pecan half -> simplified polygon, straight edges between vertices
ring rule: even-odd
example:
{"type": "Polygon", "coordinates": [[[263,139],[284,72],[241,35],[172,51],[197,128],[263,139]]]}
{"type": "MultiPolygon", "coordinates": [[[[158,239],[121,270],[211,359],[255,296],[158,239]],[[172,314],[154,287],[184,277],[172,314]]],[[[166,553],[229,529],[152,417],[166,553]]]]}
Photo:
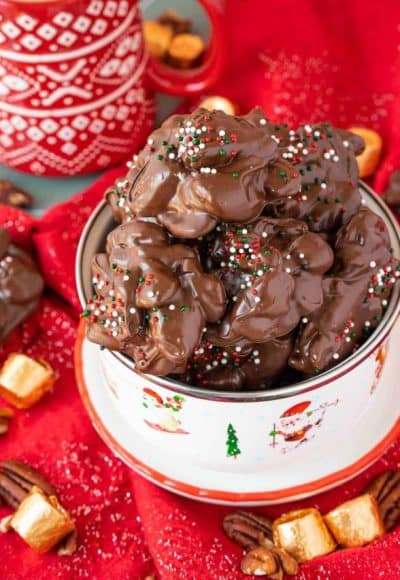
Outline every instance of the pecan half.
{"type": "Polygon", "coordinates": [[[378,505],[386,530],[388,531],[393,528],[400,519],[400,470],[390,470],[380,474],[370,483],[366,489],[366,491],[374,496],[377,501],[378,505]]]}
{"type": "Polygon", "coordinates": [[[260,545],[260,538],[265,537],[272,540],[272,521],[268,517],[250,512],[242,511],[238,511],[227,515],[223,521],[223,528],[227,536],[245,549],[251,549],[260,545]]]}
{"type": "Polygon", "coordinates": [[[6,180],[0,180],[0,204],[11,205],[15,207],[23,207],[21,208],[29,207],[32,203],[32,196],[19,188],[10,181],[6,180]]]}
{"type": "Polygon", "coordinates": [[[9,426],[9,422],[11,418],[12,418],[14,414],[12,410],[6,407],[0,407],[0,436],[6,433],[7,433],[9,426]]]}
{"type": "Polygon", "coordinates": [[[75,553],[77,546],[77,538],[78,540],[77,530],[75,529],[67,536],[62,540],[58,546],[57,553],[60,556],[69,556],[75,553]]]}
{"type": "Polygon", "coordinates": [[[52,484],[46,480],[43,476],[30,466],[18,460],[6,460],[0,466],[0,497],[9,505],[16,509],[29,492],[34,485],[43,490],[47,495],[55,495],[56,491],[52,484]]]}
{"type": "Polygon", "coordinates": [[[259,546],[251,550],[246,554],[241,563],[241,569],[244,574],[257,576],[262,575],[267,575],[272,580],[282,580],[284,575],[295,575],[298,571],[298,562],[283,550],[275,547],[270,540],[265,539],[265,545],[259,546]]]}

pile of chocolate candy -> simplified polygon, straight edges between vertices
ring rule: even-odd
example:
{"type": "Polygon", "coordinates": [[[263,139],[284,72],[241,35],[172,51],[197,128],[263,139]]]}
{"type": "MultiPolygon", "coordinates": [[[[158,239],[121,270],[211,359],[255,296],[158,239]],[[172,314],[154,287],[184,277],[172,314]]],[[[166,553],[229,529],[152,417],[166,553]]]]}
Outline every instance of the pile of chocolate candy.
{"type": "Polygon", "coordinates": [[[242,117],[198,108],[191,115],[174,115],[149,137],[145,149],[132,161],[128,175],[105,195],[119,225],[108,235],[106,253],[95,255],[92,268],[93,296],[83,314],[88,318],[88,339],[110,349],[121,351],[133,359],[139,371],[160,375],[171,375],[189,384],[218,389],[259,389],[291,383],[324,371],[353,353],[379,324],[388,305],[392,288],[400,274],[400,267],[391,250],[387,228],[380,217],[363,205],[358,187],[358,168],[355,156],[363,151],[362,138],[324,123],[303,126],[295,130],[269,122],[259,108],[242,117]]]}

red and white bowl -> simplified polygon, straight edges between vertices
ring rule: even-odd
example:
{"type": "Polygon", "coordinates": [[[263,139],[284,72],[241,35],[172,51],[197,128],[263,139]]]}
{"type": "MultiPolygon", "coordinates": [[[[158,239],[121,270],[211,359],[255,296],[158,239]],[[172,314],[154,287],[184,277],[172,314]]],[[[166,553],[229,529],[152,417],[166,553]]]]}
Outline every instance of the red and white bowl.
{"type": "MultiPolygon", "coordinates": [[[[76,347],[76,372],[83,400],[97,430],[112,450],[134,469],[157,484],[182,495],[211,502],[248,505],[277,503],[306,497],[338,485],[366,468],[379,457],[400,432],[398,400],[398,378],[400,374],[400,359],[396,351],[400,341],[399,290],[396,286],[381,325],[357,352],[334,368],[318,376],[287,387],[255,392],[218,392],[189,386],[169,379],[142,374],[135,369],[132,361],[119,353],[103,350],[85,339],[85,322],[81,324],[76,347]]],[[[94,212],[83,233],[77,256],[76,271],[79,294],[83,306],[91,295],[91,260],[95,252],[103,251],[105,238],[112,227],[111,209],[103,201],[94,212]]],[[[367,204],[383,218],[388,227],[395,256],[400,257],[400,233],[396,222],[384,203],[364,184],[360,184],[361,193],[367,204]]]]}

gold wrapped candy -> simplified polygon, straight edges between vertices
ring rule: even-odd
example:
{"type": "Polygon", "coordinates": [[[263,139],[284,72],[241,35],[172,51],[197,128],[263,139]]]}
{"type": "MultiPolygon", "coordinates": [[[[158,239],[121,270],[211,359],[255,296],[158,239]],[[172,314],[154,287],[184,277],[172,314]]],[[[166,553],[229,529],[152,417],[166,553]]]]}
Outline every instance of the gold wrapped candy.
{"type": "Polygon", "coordinates": [[[385,530],[376,500],[371,494],[365,494],[356,498],[346,502],[335,508],[325,515],[325,520],[337,543],[346,548],[357,547],[365,545],[371,542],[385,533],[385,530]]]}
{"type": "Polygon", "coordinates": [[[381,136],[374,130],[363,127],[358,127],[354,126],[349,128],[349,131],[358,135],[364,139],[365,145],[364,151],[359,155],[356,158],[359,167],[360,177],[362,178],[370,176],[375,172],[380,160],[383,144],[381,136]]]}
{"type": "Polygon", "coordinates": [[[273,531],[273,541],[276,546],[283,549],[287,552],[300,563],[322,555],[327,554],[335,550],[336,544],[326,526],[322,516],[318,510],[313,508],[292,511],[285,514],[275,520],[272,527],[273,531]]]}
{"type": "Polygon", "coordinates": [[[224,111],[225,113],[231,115],[235,115],[239,113],[237,105],[228,99],[221,96],[216,95],[205,98],[200,104],[199,102],[199,107],[209,110],[209,111],[218,110],[224,111]]]}
{"type": "Polygon", "coordinates": [[[70,518],[68,514],[60,504],[55,496],[48,497],[44,492],[37,487],[33,487],[31,491],[22,502],[14,514],[9,522],[9,527],[15,531],[25,542],[39,553],[43,553],[48,551],[62,540],[64,537],[75,529],[74,523],[70,518]]]}
{"type": "Polygon", "coordinates": [[[163,59],[167,54],[173,35],[173,31],[170,27],[153,20],[148,20],[143,22],[143,30],[146,47],[150,54],[156,58],[163,59]]]}
{"type": "Polygon", "coordinates": [[[0,393],[6,401],[22,409],[30,407],[38,401],[45,393],[51,389],[55,381],[55,373],[51,366],[45,361],[33,359],[23,354],[13,353],[7,359],[0,371],[0,393]]]}

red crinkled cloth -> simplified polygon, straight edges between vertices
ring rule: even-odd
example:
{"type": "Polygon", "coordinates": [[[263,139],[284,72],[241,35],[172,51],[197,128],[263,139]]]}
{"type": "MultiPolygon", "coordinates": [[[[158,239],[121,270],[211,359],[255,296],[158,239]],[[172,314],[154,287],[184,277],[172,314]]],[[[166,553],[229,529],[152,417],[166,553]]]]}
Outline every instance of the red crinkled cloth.
{"type": "MultiPolygon", "coordinates": [[[[39,468],[58,488],[62,502],[75,518],[80,536],[80,546],[75,555],[64,559],[51,554],[38,556],[14,534],[0,536],[0,577],[9,580],[30,579],[77,578],[130,580],[143,578],[152,573],[163,579],[227,580],[245,578],[238,570],[242,550],[225,538],[221,530],[221,520],[229,508],[207,506],[181,498],[159,489],[128,470],[101,442],[91,426],[78,394],[73,367],[73,351],[79,312],[73,274],[74,254],[82,227],[106,188],[122,170],[112,170],[86,192],[50,210],[39,223],[21,212],[0,206],[0,224],[10,231],[15,242],[35,250],[50,289],[37,313],[13,334],[0,352],[1,359],[10,351],[19,350],[47,359],[57,370],[59,377],[53,392],[30,410],[17,413],[6,436],[0,439],[0,460],[11,457],[20,458],[39,468]]],[[[381,192],[391,171],[400,167],[400,134],[398,130],[400,62],[400,4],[396,1],[327,0],[323,2],[284,0],[270,4],[262,0],[230,0],[226,20],[230,44],[228,70],[215,91],[233,98],[245,109],[259,103],[270,117],[295,123],[328,119],[338,125],[362,124],[379,130],[385,141],[384,159],[375,179],[375,187],[381,192]]],[[[379,577],[396,580],[400,579],[400,532],[399,528],[366,548],[341,551],[302,565],[297,579],[371,580],[379,577]]],[[[273,517],[293,507],[314,505],[325,511],[360,492],[367,481],[384,469],[400,467],[400,443],[395,443],[384,457],[366,472],[343,486],[305,501],[261,510],[273,517]]],[[[6,508],[0,508],[0,517],[8,513],[6,508]]]]}

